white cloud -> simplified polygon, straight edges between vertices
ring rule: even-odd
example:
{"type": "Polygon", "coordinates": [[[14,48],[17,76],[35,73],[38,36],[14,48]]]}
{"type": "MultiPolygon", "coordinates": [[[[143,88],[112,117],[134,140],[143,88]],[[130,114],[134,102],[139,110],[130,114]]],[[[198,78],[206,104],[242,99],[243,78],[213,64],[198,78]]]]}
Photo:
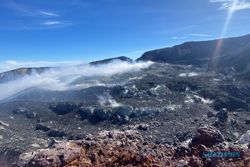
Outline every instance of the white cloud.
{"type": "Polygon", "coordinates": [[[45,11],[40,10],[38,11],[39,13],[40,14],[44,16],[55,17],[60,17],[60,15],[52,12],[45,11]]]}
{"type": "Polygon", "coordinates": [[[224,10],[233,11],[237,11],[241,10],[250,9],[250,1],[242,0],[210,0],[211,3],[220,3],[220,5],[219,9],[224,10]]]}
{"type": "Polygon", "coordinates": [[[211,35],[209,34],[193,33],[189,33],[191,34],[185,34],[181,36],[175,36],[171,39],[177,40],[181,40],[186,39],[193,37],[211,37],[211,35]]]}
{"type": "Polygon", "coordinates": [[[176,36],[172,38],[172,39],[176,40],[185,39],[189,38],[186,36],[176,36]]]}
{"type": "Polygon", "coordinates": [[[12,65],[16,66],[18,64],[17,61],[13,60],[8,60],[4,63],[8,65],[12,65]]]}
{"type": "Polygon", "coordinates": [[[4,1],[3,6],[4,7],[17,13],[19,17],[25,17],[25,19],[20,19],[18,17],[16,22],[15,19],[17,18],[12,19],[13,22],[5,25],[3,29],[23,29],[27,30],[34,29],[40,29],[57,28],[61,28],[73,25],[72,23],[67,21],[67,22],[60,20],[59,19],[62,16],[52,10],[46,9],[41,9],[35,6],[28,5],[24,3],[21,3],[16,1],[8,0],[4,1]],[[53,18],[58,18],[57,20],[53,20],[53,18]],[[26,21],[27,17],[30,20],[26,21]],[[48,20],[52,20],[53,21],[48,21],[48,20]]]}
{"type": "Polygon", "coordinates": [[[207,34],[193,33],[192,34],[188,34],[186,35],[192,36],[205,37],[210,37],[212,35],[207,34]]]}
{"type": "Polygon", "coordinates": [[[46,21],[42,23],[42,25],[51,26],[56,25],[60,25],[65,24],[63,22],[59,21],[46,21]]]}

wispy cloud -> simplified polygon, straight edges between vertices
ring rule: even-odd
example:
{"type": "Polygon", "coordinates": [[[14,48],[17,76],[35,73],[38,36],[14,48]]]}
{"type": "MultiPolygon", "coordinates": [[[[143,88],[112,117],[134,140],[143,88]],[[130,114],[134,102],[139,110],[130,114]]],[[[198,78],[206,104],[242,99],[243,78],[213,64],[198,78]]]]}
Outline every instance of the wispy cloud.
{"type": "Polygon", "coordinates": [[[9,9],[15,11],[19,13],[19,15],[25,16],[36,17],[42,16],[51,17],[60,17],[60,15],[54,12],[47,10],[42,10],[33,6],[23,5],[25,4],[16,3],[15,1],[11,1],[7,2],[5,1],[4,5],[2,5],[9,9]]]}
{"type": "Polygon", "coordinates": [[[175,36],[171,39],[178,40],[183,39],[187,39],[189,37],[185,36],[175,36]]]}
{"type": "MultiPolygon", "coordinates": [[[[17,1],[8,0],[10,1],[4,1],[3,6],[8,9],[14,11],[18,17],[18,21],[14,21],[16,18],[11,19],[13,20],[10,25],[6,25],[5,27],[1,27],[2,29],[19,30],[32,30],[34,29],[39,30],[51,28],[61,28],[66,27],[72,25],[72,22],[66,21],[62,21],[62,17],[59,13],[52,10],[46,9],[42,9],[36,6],[27,5],[22,3],[18,3],[17,1]],[[24,17],[21,20],[20,17],[24,17]]],[[[11,16],[15,17],[15,15],[11,16]]]]}
{"type": "Polygon", "coordinates": [[[248,9],[250,9],[250,1],[248,0],[210,0],[211,3],[219,3],[220,5],[219,9],[221,10],[236,11],[248,9]]]}
{"type": "Polygon", "coordinates": [[[49,26],[60,25],[65,24],[63,22],[59,21],[45,21],[41,23],[42,25],[49,26]]]}
{"type": "Polygon", "coordinates": [[[186,34],[181,36],[175,36],[171,39],[178,40],[180,40],[187,39],[191,37],[200,37],[198,38],[207,37],[211,37],[211,35],[210,34],[196,33],[188,33],[190,34],[186,34]]]}
{"type": "Polygon", "coordinates": [[[60,17],[60,15],[56,13],[52,12],[45,11],[41,10],[37,11],[42,15],[44,16],[55,17],[60,17]]]}
{"type": "Polygon", "coordinates": [[[211,37],[211,35],[209,34],[204,34],[196,33],[192,33],[190,34],[186,34],[190,36],[204,37],[211,37]]]}

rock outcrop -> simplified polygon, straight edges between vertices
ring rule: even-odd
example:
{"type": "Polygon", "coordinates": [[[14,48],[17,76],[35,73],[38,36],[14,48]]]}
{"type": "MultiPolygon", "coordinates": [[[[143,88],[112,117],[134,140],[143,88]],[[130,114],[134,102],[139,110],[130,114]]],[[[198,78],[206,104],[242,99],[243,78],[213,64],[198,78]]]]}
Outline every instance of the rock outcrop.
{"type": "Polygon", "coordinates": [[[56,143],[52,148],[39,150],[32,153],[25,153],[20,156],[20,161],[19,165],[25,167],[74,167],[79,166],[94,167],[109,166],[120,167],[125,166],[130,167],[134,166],[145,167],[153,166],[160,167],[190,166],[194,167],[207,166],[216,166],[220,167],[229,166],[246,166],[250,165],[249,161],[250,155],[250,151],[247,149],[235,148],[237,147],[222,148],[216,144],[223,141],[223,139],[219,131],[212,127],[203,127],[198,130],[192,141],[192,144],[195,140],[197,145],[182,145],[175,147],[160,144],[158,145],[144,140],[138,131],[134,130],[119,130],[105,131],[101,132],[95,136],[91,135],[88,135],[82,140],[63,142],[56,143]],[[219,156],[220,152],[223,156],[227,153],[234,153],[235,157],[227,157],[219,156]],[[209,146],[204,146],[205,142],[211,143],[209,146]],[[210,154],[213,150],[216,153],[210,154]]]}

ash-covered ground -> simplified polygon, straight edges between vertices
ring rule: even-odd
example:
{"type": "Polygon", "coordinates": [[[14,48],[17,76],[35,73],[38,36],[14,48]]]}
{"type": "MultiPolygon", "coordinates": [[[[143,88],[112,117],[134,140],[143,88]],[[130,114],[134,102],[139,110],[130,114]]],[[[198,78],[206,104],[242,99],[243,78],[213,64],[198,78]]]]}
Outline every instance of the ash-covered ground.
{"type": "Polygon", "coordinates": [[[78,140],[83,138],[90,134],[94,135],[99,133],[104,130],[122,129],[125,130],[139,130],[145,140],[157,144],[167,144],[172,146],[176,146],[180,143],[188,140],[192,138],[198,128],[209,125],[218,128],[224,137],[224,141],[233,143],[237,141],[241,135],[247,132],[250,128],[250,83],[239,79],[236,72],[231,69],[225,69],[219,72],[208,72],[205,68],[201,68],[185,65],[172,65],[165,63],[153,63],[149,65],[136,70],[130,70],[107,75],[91,76],[84,76],[78,77],[67,85],[78,89],[56,90],[46,90],[43,85],[43,89],[34,86],[19,92],[10,98],[3,100],[0,104],[0,151],[1,163],[7,166],[18,161],[20,154],[52,146],[56,141],[63,140],[78,140]]]}

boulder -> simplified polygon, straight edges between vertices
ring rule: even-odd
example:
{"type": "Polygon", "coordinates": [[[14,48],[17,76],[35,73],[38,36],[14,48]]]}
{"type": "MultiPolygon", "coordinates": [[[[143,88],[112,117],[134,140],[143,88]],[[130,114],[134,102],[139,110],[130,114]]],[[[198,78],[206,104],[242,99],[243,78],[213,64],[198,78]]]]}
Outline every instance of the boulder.
{"type": "Polygon", "coordinates": [[[210,118],[215,116],[216,114],[214,112],[210,111],[207,113],[207,117],[210,118]]]}
{"type": "Polygon", "coordinates": [[[37,124],[35,129],[38,130],[45,131],[46,132],[52,129],[48,126],[44,124],[40,123],[37,124]]]}
{"type": "Polygon", "coordinates": [[[237,142],[237,143],[242,144],[246,144],[250,143],[250,131],[249,129],[246,133],[241,136],[237,142]]]}
{"type": "Polygon", "coordinates": [[[215,127],[209,126],[204,126],[206,127],[202,127],[198,128],[192,140],[191,144],[193,145],[197,145],[202,144],[206,146],[210,147],[214,145],[218,144],[224,141],[224,137],[222,135],[219,130],[218,131],[215,127]]]}
{"type": "Polygon", "coordinates": [[[47,137],[59,137],[60,138],[65,136],[67,135],[63,132],[58,130],[50,130],[47,135],[49,136],[47,137]]]}
{"type": "Polygon", "coordinates": [[[74,104],[75,103],[64,102],[61,102],[57,103],[51,103],[50,106],[49,106],[52,111],[59,115],[64,115],[78,109],[78,105],[74,104]]]}
{"type": "Polygon", "coordinates": [[[228,118],[228,111],[224,108],[220,110],[216,115],[217,116],[219,121],[224,122],[226,122],[228,118]]]}
{"type": "Polygon", "coordinates": [[[140,123],[142,124],[139,124],[137,128],[138,130],[147,131],[149,129],[149,125],[144,123],[140,123]]]}

